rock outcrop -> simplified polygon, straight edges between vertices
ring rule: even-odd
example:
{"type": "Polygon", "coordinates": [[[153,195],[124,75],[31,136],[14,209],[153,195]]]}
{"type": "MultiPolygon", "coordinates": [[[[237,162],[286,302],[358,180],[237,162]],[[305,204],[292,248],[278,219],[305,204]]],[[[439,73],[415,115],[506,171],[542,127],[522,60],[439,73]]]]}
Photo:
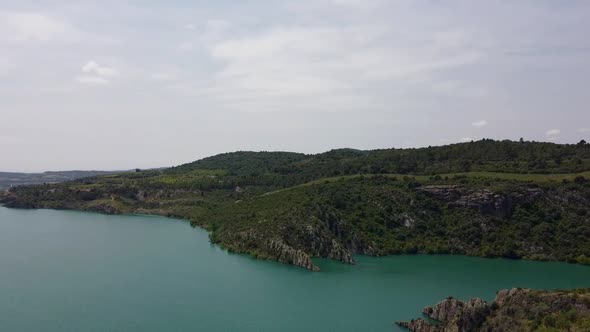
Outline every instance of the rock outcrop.
{"type": "Polygon", "coordinates": [[[282,263],[295,265],[311,270],[315,271],[319,271],[318,267],[314,265],[311,259],[308,254],[301,250],[296,249],[290,246],[283,242],[283,240],[278,238],[274,239],[271,239],[267,242],[270,253],[275,255],[277,261],[282,263]]]}
{"type": "Polygon", "coordinates": [[[490,305],[478,297],[465,302],[450,297],[431,307],[423,308],[423,314],[437,323],[432,323],[424,319],[415,319],[408,322],[395,322],[400,326],[415,332],[466,332],[489,331],[525,331],[534,330],[541,327],[551,330],[562,330],[581,331],[590,324],[590,290],[554,291],[537,291],[528,289],[515,288],[498,291],[494,301],[490,305]]]}
{"type": "Polygon", "coordinates": [[[422,332],[438,332],[439,330],[437,326],[433,325],[430,324],[423,319],[414,319],[408,322],[396,322],[397,325],[407,329],[411,331],[422,332]]]}
{"type": "Polygon", "coordinates": [[[487,189],[471,190],[458,185],[432,185],[421,187],[418,189],[434,197],[447,203],[449,207],[468,208],[478,210],[480,214],[491,215],[502,218],[510,216],[515,204],[530,202],[544,192],[539,188],[527,188],[517,192],[513,192],[509,194],[497,193],[487,189]]]}
{"type": "Polygon", "coordinates": [[[398,325],[408,328],[412,331],[427,332],[443,331],[462,332],[472,331],[479,326],[480,326],[489,310],[488,304],[483,300],[479,298],[475,298],[465,302],[450,297],[431,307],[426,307],[421,311],[431,319],[440,322],[438,325],[429,324],[426,320],[422,319],[413,320],[409,322],[398,322],[398,325]]]}
{"type": "Polygon", "coordinates": [[[354,264],[354,260],[351,252],[340,243],[332,232],[320,224],[308,225],[297,236],[298,238],[296,242],[300,243],[309,249],[309,253],[315,256],[328,258],[340,261],[344,263],[354,264]]]}

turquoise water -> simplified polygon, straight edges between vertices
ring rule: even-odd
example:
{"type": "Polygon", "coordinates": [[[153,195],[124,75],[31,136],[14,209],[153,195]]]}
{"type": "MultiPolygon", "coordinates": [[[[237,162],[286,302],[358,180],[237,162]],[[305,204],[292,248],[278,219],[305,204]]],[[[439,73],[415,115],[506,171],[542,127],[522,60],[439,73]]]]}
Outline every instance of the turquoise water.
{"type": "Polygon", "coordinates": [[[392,321],[418,317],[421,308],[450,295],[464,299],[474,296],[492,299],[496,290],[510,287],[557,288],[590,287],[590,267],[553,263],[482,259],[457,256],[398,256],[381,258],[357,257],[358,265],[351,266],[325,260],[317,260],[323,272],[313,273],[299,268],[228,253],[209,243],[207,233],[178,220],[145,216],[111,216],[79,212],[42,210],[15,210],[0,208],[0,331],[387,331],[396,331],[392,321]]]}

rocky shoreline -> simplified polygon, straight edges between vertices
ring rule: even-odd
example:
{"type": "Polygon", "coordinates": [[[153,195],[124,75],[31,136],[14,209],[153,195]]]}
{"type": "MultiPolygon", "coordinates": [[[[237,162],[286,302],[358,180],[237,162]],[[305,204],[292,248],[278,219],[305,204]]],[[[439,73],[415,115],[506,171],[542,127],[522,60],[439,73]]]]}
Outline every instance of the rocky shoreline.
{"type": "Polygon", "coordinates": [[[427,317],[405,321],[396,322],[397,325],[414,332],[466,332],[489,331],[531,331],[544,328],[548,330],[561,331],[586,331],[590,324],[590,289],[583,289],[563,291],[543,291],[519,288],[512,288],[498,291],[493,302],[489,303],[479,298],[473,298],[466,302],[450,297],[431,307],[425,307],[421,312],[427,317]]]}

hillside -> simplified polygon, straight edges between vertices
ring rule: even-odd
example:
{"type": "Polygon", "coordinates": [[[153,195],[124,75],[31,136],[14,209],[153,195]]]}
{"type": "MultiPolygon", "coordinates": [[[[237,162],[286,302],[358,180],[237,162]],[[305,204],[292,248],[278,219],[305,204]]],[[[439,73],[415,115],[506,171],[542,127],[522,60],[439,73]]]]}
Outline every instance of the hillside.
{"type": "Polygon", "coordinates": [[[0,172],[0,189],[7,188],[14,186],[50,183],[56,183],[74,180],[76,179],[95,176],[122,173],[117,171],[80,171],[76,170],[74,171],[52,171],[40,173],[27,173],[5,172],[0,172]]]}
{"type": "Polygon", "coordinates": [[[6,206],[20,208],[76,209],[109,213],[147,213],[184,218],[210,231],[210,239],[230,250],[316,270],[312,257],[326,257],[354,264],[353,254],[382,255],[408,253],[448,253],[490,257],[505,257],[590,263],[590,155],[590,145],[584,142],[574,145],[484,140],[476,142],[418,149],[393,149],[366,151],[344,149],[313,155],[284,152],[241,152],[222,154],[173,168],[95,177],[58,184],[37,185],[12,188],[1,200],[6,206]]]}

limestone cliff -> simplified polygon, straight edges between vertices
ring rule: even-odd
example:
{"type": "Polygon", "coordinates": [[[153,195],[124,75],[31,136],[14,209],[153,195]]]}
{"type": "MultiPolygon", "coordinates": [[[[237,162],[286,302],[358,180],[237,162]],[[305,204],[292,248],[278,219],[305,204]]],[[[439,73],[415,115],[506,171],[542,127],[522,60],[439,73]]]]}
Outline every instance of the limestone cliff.
{"type": "Polygon", "coordinates": [[[567,331],[588,331],[590,327],[590,289],[563,291],[539,291],[527,289],[514,288],[499,291],[494,301],[490,305],[478,297],[465,302],[452,298],[448,298],[431,307],[423,308],[423,314],[437,323],[432,323],[422,318],[404,322],[397,322],[398,325],[415,332],[461,332],[494,331],[533,331],[538,330],[567,331]]]}

